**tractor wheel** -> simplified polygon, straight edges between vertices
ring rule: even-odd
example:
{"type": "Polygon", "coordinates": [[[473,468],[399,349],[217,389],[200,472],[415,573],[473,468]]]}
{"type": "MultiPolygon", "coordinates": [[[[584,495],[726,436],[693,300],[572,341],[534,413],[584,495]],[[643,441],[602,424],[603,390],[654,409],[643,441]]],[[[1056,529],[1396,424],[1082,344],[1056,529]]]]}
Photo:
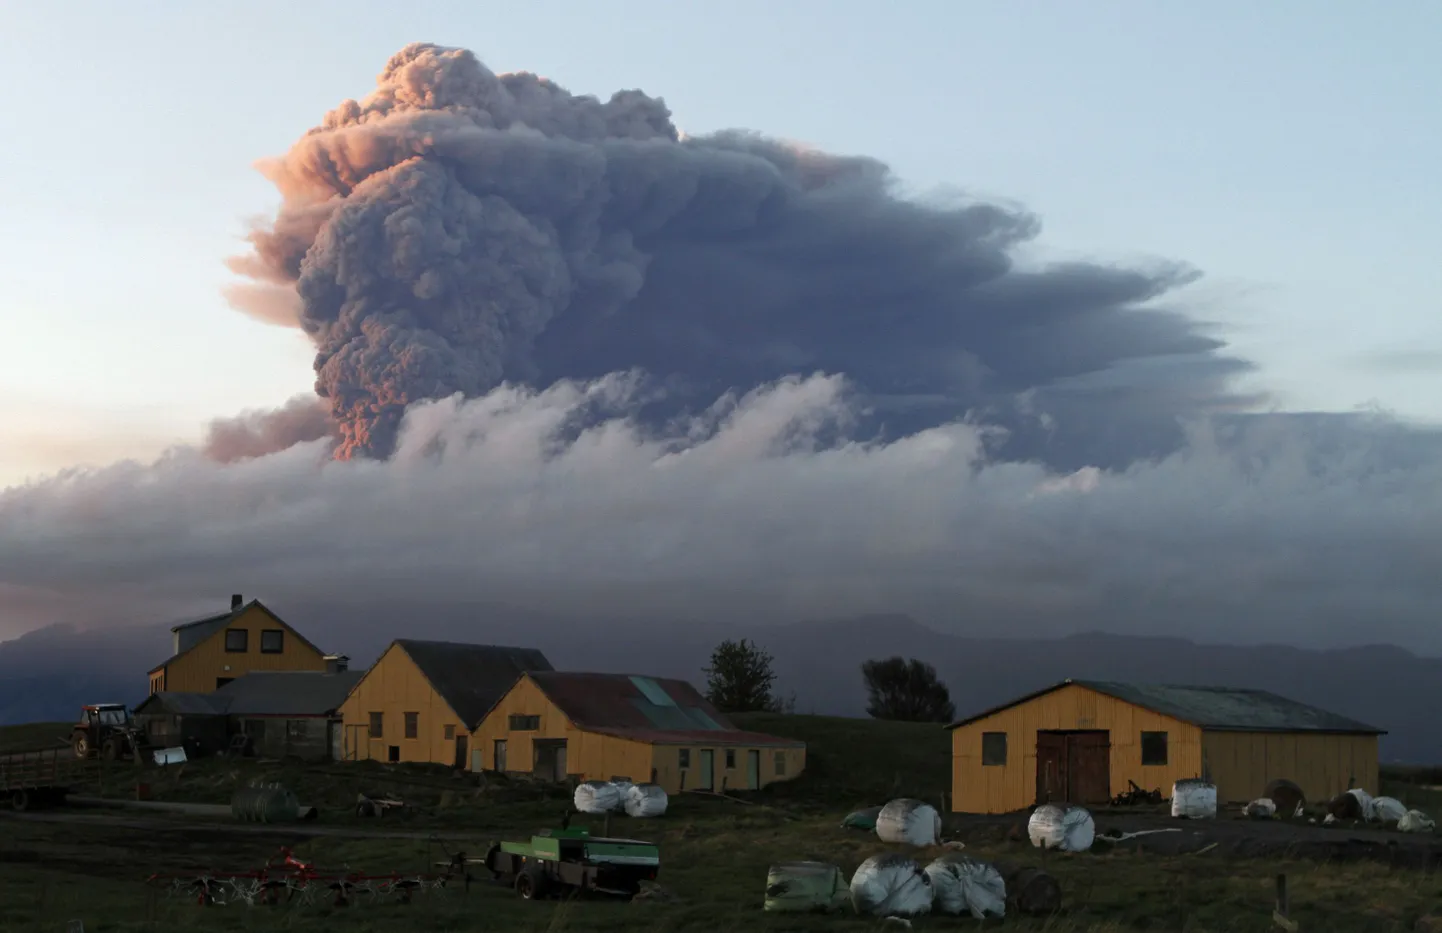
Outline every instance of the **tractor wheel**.
{"type": "Polygon", "coordinates": [[[113,738],[105,741],[102,746],[102,756],[105,761],[110,762],[116,761],[120,756],[121,749],[119,741],[113,738]]]}
{"type": "Polygon", "coordinates": [[[533,865],[527,867],[518,874],[515,880],[515,890],[522,899],[529,900],[538,900],[545,897],[548,889],[548,880],[543,869],[533,865]]]}
{"type": "Polygon", "coordinates": [[[12,795],[12,806],[14,810],[22,812],[29,810],[33,801],[30,792],[24,789],[16,789],[12,795]]]}
{"type": "Polygon", "coordinates": [[[84,760],[88,759],[92,750],[88,736],[84,734],[79,734],[73,737],[72,748],[74,757],[79,760],[84,760]]]}

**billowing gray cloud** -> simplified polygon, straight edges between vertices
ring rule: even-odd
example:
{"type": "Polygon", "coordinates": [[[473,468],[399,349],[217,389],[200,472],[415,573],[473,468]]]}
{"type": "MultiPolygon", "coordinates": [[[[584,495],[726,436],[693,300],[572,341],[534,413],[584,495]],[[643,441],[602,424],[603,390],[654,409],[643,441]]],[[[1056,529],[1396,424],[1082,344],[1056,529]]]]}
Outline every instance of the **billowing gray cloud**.
{"type": "Polygon", "coordinates": [[[334,426],[326,407],[314,396],[301,395],[293,398],[278,409],[247,411],[237,416],[214,419],[208,427],[201,451],[209,459],[223,463],[252,458],[287,449],[294,445],[333,436],[334,426]]]}
{"type": "Polygon", "coordinates": [[[1018,635],[1094,630],[1179,634],[1214,642],[1284,641],[1316,647],[1392,640],[1423,651],[1442,650],[1435,619],[1437,554],[1442,553],[1442,442],[1378,418],[1284,417],[1211,422],[1195,428],[1183,448],[1160,461],[1067,473],[987,456],[984,426],[954,422],[890,441],[835,443],[836,430],[853,422],[857,397],[838,376],[796,377],[729,400],[662,433],[626,419],[644,399],[643,384],[620,375],[536,391],[507,386],[467,402],[458,396],[412,407],[390,459],[334,461],[324,440],[229,464],[217,464],[196,450],[177,450],[153,465],[126,463],[0,493],[0,626],[47,621],[154,621],[114,618],[130,594],[144,593],[148,605],[205,606],[237,590],[282,603],[360,603],[403,620],[419,606],[501,603],[574,617],[781,620],[902,611],[945,631],[1018,635]]]}
{"type": "Polygon", "coordinates": [[[1190,320],[1157,304],[1196,276],[1184,266],[1127,269],[1078,262],[1020,271],[1010,251],[1038,234],[1036,217],[991,203],[927,204],[901,198],[888,168],[873,159],[832,155],[737,131],[683,138],[663,101],[631,89],[602,100],[576,95],[530,73],[495,75],[467,51],[414,43],[390,59],[370,96],[342,103],[265,170],[285,199],[272,225],[252,233],[254,251],[231,264],[258,284],[234,296],[240,307],[271,322],[298,321],[317,346],[317,388],[341,426],[337,456],[388,455],[406,405],[459,392],[474,398],[507,381],[538,386],[641,368],[668,387],[656,416],[798,372],[843,372],[870,398],[873,426],[896,436],[974,412],[1011,427],[1008,454],[1070,467],[1120,464],[1174,450],[1181,439],[1179,420],[1247,405],[1227,384],[1245,366],[1190,320]]]}

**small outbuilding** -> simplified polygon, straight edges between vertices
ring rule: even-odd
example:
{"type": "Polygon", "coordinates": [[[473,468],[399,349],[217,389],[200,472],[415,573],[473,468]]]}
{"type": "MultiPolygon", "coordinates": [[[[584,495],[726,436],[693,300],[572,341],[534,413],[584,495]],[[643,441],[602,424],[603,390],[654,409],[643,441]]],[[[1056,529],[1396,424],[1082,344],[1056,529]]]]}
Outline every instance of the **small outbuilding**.
{"type": "Polygon", "coordinates": [[[1324,800],[1355,786],[1377,793],[1379,728],[1261,690],[1067,680],[952,724],[953,811],[973,813],[1005,813],[1053,800],[1096,806],[1136,786],[1170,795],[1174,781],[1200,777],[1216,784],[1219,803],[1238,803],[1257,798],[1271,780],[1282,778],[1297,782],[1309,800],[1324,800]]]}
{"type": "Polygon", "coordinates": [[[480,771],[479,747],[470,746],[470,732],[526,671],[549,671],[553,667],[541,651],[531,648],[407,639],[393,641],[347,697],[342,707],[345,734],[343,755],[346,760],[376,760],[388,762],[427,762],[480,771]]]}
{"type": "Polygon", "coordinates": [[[346,670],[320,671],[260,671],[247,673],[211,693],[163,692],[153,694],[134,709],[137,726],[145,731],[151,744],[157,747],[184,747],[190,755],[211,754],[231,749],[235,736],[246,736],[241,748],[247,753],[267,757],[292,757],[316,761],[341,757],[342,731],[339,707],[363,674],[346,670]]]}
{"type": "Polygon", "coordinates": [[[801,741],[741,730],[720,713],[689,682],[623,674],[535,671],[524,675],[488,712],[473,732],[475,753],[485,752],[484,769],[554,780],[622,780],[657,783],[670,793],[686,790],[752,790],[799,776],[805,767],[806,745],[801,741]]]}

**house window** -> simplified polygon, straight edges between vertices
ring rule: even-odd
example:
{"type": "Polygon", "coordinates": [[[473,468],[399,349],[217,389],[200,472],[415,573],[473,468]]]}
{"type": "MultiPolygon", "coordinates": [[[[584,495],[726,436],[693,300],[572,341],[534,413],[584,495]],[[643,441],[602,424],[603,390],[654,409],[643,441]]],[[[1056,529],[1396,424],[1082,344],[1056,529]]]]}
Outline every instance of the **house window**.
{"type": "Polygon", "coordinates": [[[418,737],[418,713],[414,712],[406,712],[404,715],[404,737],[408,739],[414,739],[418,737]]]}
{"type": "Polygon", "coordinates": [[[397,746],[388,746],[388,762],[393,763],[398,763],[400,760],[400,748],[397,746]]]}
{"type": "Polygon", "coordinates": [[[683,748],[678,751],[678,767],[685,770],[691,766],[691,750],[683,748]]]}
{"type": "Polygon", "coordinates": [[[1007,732],[984,732],[982,736],[982,766],[1005,766],[1007,762],[1007,732]]]}
{"type": "Polygon", "coordinates": [[[443,727],[444,740],[449,741],[453,741],[455,737],[455,725],[451,724],[448,724],[443,727]]]}
{"type": "Polygon", "coordinates": [[[526,715],[514,714],[509,717],[509,727],[511,731],[536,731],[540,729],[540,715],[526,715]]]}
{"type": "Polygon", "coordinates": [[[1148,732],[1144,731],[1141,735],[1141,751],[1142,765],[1147,766],[1166,765],[1168,761],[1168,733],[1163,731],[1148,732]]]}
{"type": "Polygon", "coordinates": [[[297,719],[286,720],[286,737],[288,741],[298,741],[305,738],[306,730],[306,721],[297,719]]]}
{"type": "Polygon", "coordinates": [[[248,629],[227,629],[225,635],[225,651],[229,653],[244,653],[248,651],[248,629]]]}
{"type": "Polygon", "coordinates": [[[736,755],[734,749],[727,749],[725,752],[725,768],[729,770],[736,768],[736,755]]]}
{"type": "Polygon", "coordinates": [[[774,774],[777,776],[783,776],[787,774],[786,757],[785,753],[781,751],[774,752],[774,774]]]}
{"type": "Polygon", "coordinates": [[[261,635],[260,649],[261,653],[274,654],[283,653],[284,647],[284,630],[262,630],[261,635]]]}
{"type": "Polygon", "coordinates": [[[369,737],[373,739],[378,739],[383,737],[383,713],[379,712],[371,712],[369,715],[369,737]]]}
{"type": "Polygon", "coordinates": [[[221,688],[234,681],[234,678],[226,677],[218,677],[216,680],[216,689],[221,688]]]}

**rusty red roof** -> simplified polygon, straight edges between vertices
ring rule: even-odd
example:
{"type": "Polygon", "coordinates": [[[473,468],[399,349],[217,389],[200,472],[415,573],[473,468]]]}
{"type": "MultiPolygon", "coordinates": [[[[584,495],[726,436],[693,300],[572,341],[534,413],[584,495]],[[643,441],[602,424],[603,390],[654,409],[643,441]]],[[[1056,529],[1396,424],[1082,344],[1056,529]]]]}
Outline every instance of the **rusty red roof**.
{"type": "Polygon", "coordinates": [[[623,674],[535,671],[528,675],[541,690],[579,729],[655,744],[694,744],[805,747],[800,741],[740,730],[686,681],[623,674]]]}

